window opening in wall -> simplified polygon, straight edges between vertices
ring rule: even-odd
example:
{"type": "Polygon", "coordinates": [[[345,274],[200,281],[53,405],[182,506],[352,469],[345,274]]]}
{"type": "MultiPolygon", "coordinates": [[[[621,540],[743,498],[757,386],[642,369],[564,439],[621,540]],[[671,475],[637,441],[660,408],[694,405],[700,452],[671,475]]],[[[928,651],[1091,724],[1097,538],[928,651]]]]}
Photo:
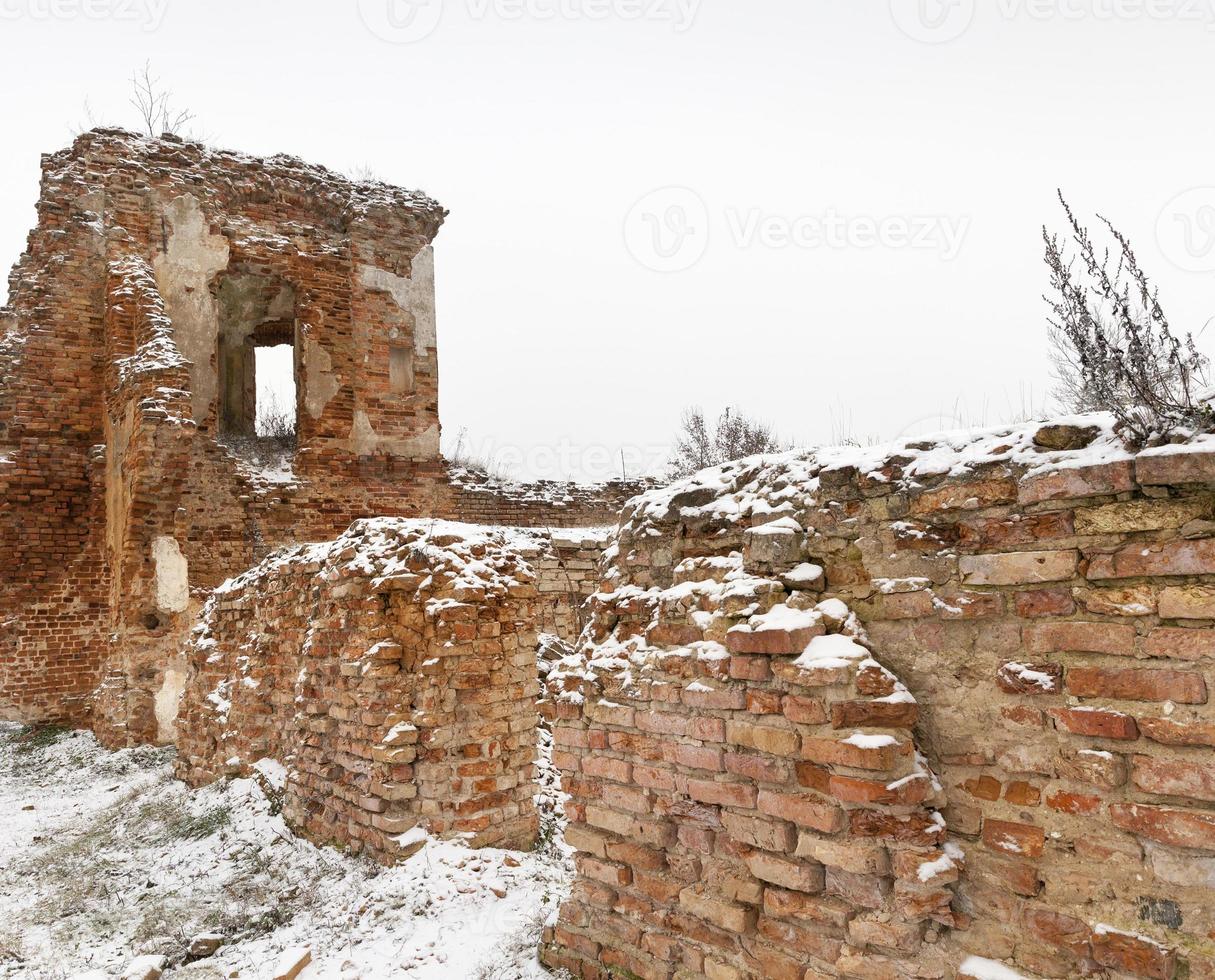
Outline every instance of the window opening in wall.
{"type": "Polygon", "coordinates": [[[293,345],[289,344],[255,347],[256,411],[255,430],[258,438],[268,438],[287,446],[293,445],[296,437],[297,408],[293,345]]]}
{"type": "Polygon", "coordinates": [[[289,474],[297,444],[299,358],[297,349],[296,298],[292,285],[277,277],[235,268],[219,278],[213,288],[219,313],[217,354],[219,373],[218,423],[222,442],[269,475],[273,470],[289,474]]]}

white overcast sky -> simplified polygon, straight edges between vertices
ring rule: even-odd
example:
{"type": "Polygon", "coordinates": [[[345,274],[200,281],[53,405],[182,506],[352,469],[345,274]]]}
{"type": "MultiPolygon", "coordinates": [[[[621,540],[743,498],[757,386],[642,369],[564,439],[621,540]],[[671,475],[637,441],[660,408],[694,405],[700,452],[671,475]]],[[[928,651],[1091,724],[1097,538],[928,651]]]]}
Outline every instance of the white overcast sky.
{"type": "MultiPolygon", "coordinates": [[[[1137,244],[1175,326],[1198,331],[1215,312],[1215,9],[1204,0],[421,0],[0,0],[0,68],[6,148],[0,160],[0,255],[15,261],[35,214],[39,153],[67,145],[87,98],[98,121],[134,122],[125,102],[131,69],[149,58],[213,143],[258,154],[289,152],[343,171],[367,164],[384,180],[427,191],[452,211],[436,243],[441,389],[445,445],[466,427],[472,449],[497,454],[529,476],[600,478],[661,459],[684,406],[738,404],[802,443],[991,422],[1044,406],[1049,388],[1040,225],[1061,223],[1053,191],[1061,186],[1081,213],[1106,212],[1137,244]]],[[[1215,348],[1215,325],[1201,343],[1215,348]]]]}

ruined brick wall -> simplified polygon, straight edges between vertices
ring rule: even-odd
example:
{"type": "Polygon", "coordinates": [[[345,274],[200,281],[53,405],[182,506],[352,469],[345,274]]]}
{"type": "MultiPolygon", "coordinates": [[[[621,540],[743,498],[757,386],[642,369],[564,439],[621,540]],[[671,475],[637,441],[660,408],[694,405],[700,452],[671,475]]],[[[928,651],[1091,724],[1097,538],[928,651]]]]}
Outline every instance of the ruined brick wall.
{"type": "Polygon", "coordinates": [[[492,479],[459,468],[452,471],[452,518],[474,523],[534,527],[577,527],[614,526],[622,509],[629,499],[656,486],[655,480],[615,480],[600,484],[584,485],[570,482],[548,481],[517,483],[492,479]]]}
{"type": "Polygon", "coordinates": [[[338,843],[389,861],[419,844],[415,826],[438,835],[465,833],[478,845],[529,847],[535,833],[533,762],[536,754],[537,630],[544,617],[541,566],[556,559],[546,535],[439,522],[380,519],[358,522],[334,542],[282,552],[214,592],[191,639],[187,682],[178,723],[178,774],[195,786],[229,774],[248,774],[267,758],[288,770],[283,813],[292,824],[315,841],[338,843]]]}
{"type": "Polygon", "coordinates": [[[439,452],[438,369],[432,242],[446,213],[427,196],[374,182],[356,182],[291,157],[255,158],[172,139],[146,139],[116,130],[93,130],[44,160],[38,223],[10,279],[10,305],[0,316],[0,620],[0,718],[89,723],[107,744],[170,740],[184,665],[176,653],[209,591],[283,545],[332,539],[357,519],[381,515],[571,526],[602,522],[623,492],[513,493],[453,481],[439,452]],[[292,344],[296,387],[297,447],[273,459],[253,433],[255,349],[279,343],[292,344]]]}
{"type": "Polygon", "coordinates": [[[1023,428],[907,444],[893,451],[840,450],[737,463],[639,498],[626,511],[584,644],[550,683],[557,755],[571,799],[569,841],[578,848],[579,879],[543,949],[543,959],[586,978],[622,970],[647,978],[1004,976],[1215,977],[1215,719],[1207,697],[1215,651],[1215,453],[1202,444],[1127,454],[1099,416],[1080,425],[1023,428]]]}

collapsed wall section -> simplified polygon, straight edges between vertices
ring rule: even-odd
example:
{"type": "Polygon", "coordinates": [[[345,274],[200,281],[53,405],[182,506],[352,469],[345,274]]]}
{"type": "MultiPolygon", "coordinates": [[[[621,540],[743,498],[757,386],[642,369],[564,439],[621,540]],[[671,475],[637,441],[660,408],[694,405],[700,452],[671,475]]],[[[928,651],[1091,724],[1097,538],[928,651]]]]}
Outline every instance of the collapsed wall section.
{"type": "Polygon", "coordinates": [[[1127,453],[1107,417],[910,441],[894,448],[833,450],[741,461],[638,498],[625,511],[590,628],[565,670],[567,693],[554,699],[555,741],[573,796],[571,841],[579,850],[580,877],[543,954],[587,977],[602,976],[611,964],[646,978],[835,977],[1004,976],[999,960],[1032,977],[1215,978],[1215,719],[1209,696],[1215,651],[1215,445],[1203,443],[1127,453]],[[922,756],[941,787],[909,812],[942,807],[941,869],[956,880],[949,912],[924,925],[900,904],[899,839],[858,839],[851,814],[906,788],[899,769],[864,769],[865,750],[882,749],[881,733],[922,756]],[[829,637],[798,635],[798,608],[828,613],[838,599],[860,622],[852,637],[916,699],[892,729],[873,724],[876,693],[849,686],[799,686],[793,678],[829,637]],[[825,815],[829,849],[811,848],[803,822],[825,815]],[[868,891],[840,894],[849,874],[873,877],[868,891]],[[799,794],[801,808],[777,809],[777,791],[799,794]],[[772,629],[775,645],[757,654],[745,648],[772,629]]]}
{"type": "Polygon", "coordinates": [[[304,835],[390,860],[407,853],[421,841],[416,827],[437,835],[466,834],[477,845],[527,847],[536,835],[533,768],[536,752],[536,628],[544,617],[535,564],[551,554],[544,537],[441,522],[382,519],[358,522],[332,543],[283,551],[214,592],[188,646],[188,674],[178,722],[178,775],[194,786],[273,763],[287,769],[284,814],[304,835]]]}

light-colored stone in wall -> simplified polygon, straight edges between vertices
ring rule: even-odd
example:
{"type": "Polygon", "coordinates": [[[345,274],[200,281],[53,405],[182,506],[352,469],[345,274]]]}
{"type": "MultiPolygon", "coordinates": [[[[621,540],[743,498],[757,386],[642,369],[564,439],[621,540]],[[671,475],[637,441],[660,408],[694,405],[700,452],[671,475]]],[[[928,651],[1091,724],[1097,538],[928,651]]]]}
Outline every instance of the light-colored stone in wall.
{"type": "Polygon", "coordinates": [[[158,536],[153,540],[152,551],[155,567],[156,596],[157,608],[163,611],[173,613],[186,611],[189,603],[188,562],[176,540],[169,536],[158,536]]]}

